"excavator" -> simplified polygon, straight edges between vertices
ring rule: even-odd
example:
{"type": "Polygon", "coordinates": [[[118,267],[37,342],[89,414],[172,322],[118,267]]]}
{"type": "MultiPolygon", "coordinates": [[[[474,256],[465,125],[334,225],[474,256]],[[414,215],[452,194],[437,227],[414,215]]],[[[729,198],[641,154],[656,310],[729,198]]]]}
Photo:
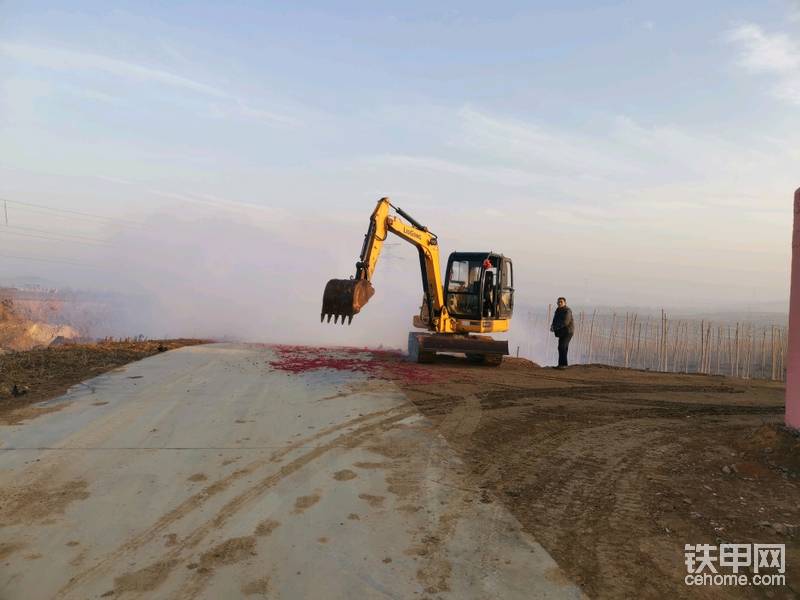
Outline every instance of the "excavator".
{"type": "Polygon", "coordinates": [[[447,260],[446,279],[442,280],[437,236],[401,209],[392,205],[388,197],[379,200],[371,216],[354,276],[349,279],[331,279],[325,286],[320,320],[350,323],[374,294],[372,279],[385,241],[391,232],[418,249],[423,294],[420,314],[413,317],[413,326],[428,332],[410,332],[408,339],[409,360],[421,363],[434,362],[437,352],[465,354],[470,361],[491,366],[500,365],[504,356],[508,354],[508,342],[484,334],[508,332],[513,310],[513,264],[507,256],[493,252],[452,252],[447,260]]]}

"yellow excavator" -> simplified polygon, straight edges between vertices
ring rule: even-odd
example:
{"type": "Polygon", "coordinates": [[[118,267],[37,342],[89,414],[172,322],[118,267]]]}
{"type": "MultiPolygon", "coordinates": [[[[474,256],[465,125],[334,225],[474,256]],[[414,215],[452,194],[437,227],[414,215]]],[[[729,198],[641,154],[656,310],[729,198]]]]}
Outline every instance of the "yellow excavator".
{"type": "Polygon", "coordinates": [[[350,322],[375,293],[371,281],[384,243],[390,232],[415,246],[418,251],[422,278],[423,298],[419,315],[413,317],[414,328],[427,329],[429,333],[409,332],[408,348],[409,358],[417,362],[433,362],[437,352],[464,353],[470,361],[496,366],[508,352],[508,342],[480,334],[507,332],[513,310],[513,264],[508,257],[492,252],[454,252],[449,255],[444,283],[441,274],[437,236],[401,209],[392,205],[389,198],[381,198],[371,216],[354,277],[349,279],[332,279],[325,286],[320,320],[350,322]]]}

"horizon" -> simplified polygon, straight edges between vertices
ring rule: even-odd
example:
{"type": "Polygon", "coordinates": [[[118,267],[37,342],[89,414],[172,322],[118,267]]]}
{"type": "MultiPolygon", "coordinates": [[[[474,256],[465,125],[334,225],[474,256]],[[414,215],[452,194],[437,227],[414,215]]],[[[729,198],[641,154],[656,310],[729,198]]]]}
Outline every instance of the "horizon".
{"type": "Polygon", "coordinates": [[[201,331],[205,327],[344,343],[375,342],[407,330],[420,301],[415,250],[393,239],[375,275],[377,296],[344,334],[315,324],[325,280],[351,274],[370,212],[380,196],[387,196],[441,236],[443,259],[453,250],[495,249],[514,259],[518,305],[534,305],[563,294],[575,305],[728,310],[788,305],[792,204],[800,142],[800,3],[789,0],[758,3],[716,1],[686,10],[609,2],[528,3],[368,6],[347,2],[333,9],[322,3],[290,8],[244,3],[161,6],[77,2],[67,9],[45,2],[3,4],[0,24],[0,281],[38,277],[65,286],[147,295],[154,307],[136,318],[201,331]]]}

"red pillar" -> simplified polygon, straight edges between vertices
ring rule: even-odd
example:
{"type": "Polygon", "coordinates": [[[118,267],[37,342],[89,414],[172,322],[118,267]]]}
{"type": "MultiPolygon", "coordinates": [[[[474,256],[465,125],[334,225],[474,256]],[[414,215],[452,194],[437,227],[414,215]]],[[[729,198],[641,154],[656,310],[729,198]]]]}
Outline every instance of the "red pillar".
{"type": "Polygon", "coordinates": [[[787,427],[800,430],[800,188],[795,192],[794,205],[794,223],[792,243],[791,285],[789,315],[788,355],[786,364],[787,368],[786,397],[785,395],[786,409],[785,419],[787,427]]]}

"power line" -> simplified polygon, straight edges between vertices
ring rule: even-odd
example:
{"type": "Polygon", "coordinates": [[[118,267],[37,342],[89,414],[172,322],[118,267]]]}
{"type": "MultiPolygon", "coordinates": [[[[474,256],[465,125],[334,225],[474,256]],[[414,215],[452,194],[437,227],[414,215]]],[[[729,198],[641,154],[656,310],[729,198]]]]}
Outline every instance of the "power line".
{"type": "Polygon", "coordinates": [[[64,264],[92,269],[96,269],[96,267],[93,267],[84,263],[80,263],[76,262],[60,260],[56,259],[50,259],[35,257],[30,257],[15,255],[11,255],[0,253],[0,257],[5,258],[43,262],[62,264],[64,264]]]}
{"type": "MultiPolygon", "coordinates": [[[[10,229],[14,229],[53,236],[69,238],[73,238],[84,241],[93,242],[104,244],[109,243],[105,240],[76,234],[48,231],[34,228],[23,227],[14,225],[6,225],[10,229]]],[[[4,230],[1,226],[0,230],[4,230]]]]}
{"type": "Polygon", "coordinates": [[[101,215],[67,209],[57,208],[49,206],[1,198],[4,202],[26,207],[30,209],[40,210],[70,215],[113,223],[119,223],[128,226],[139,226],[140,224],[134,221],[101,215]]]}
{"type": "Polygon", "coordinates": [[[76,240],[40,235],[9,230],[12,228],[0,227],[0,233],[2,233],[20,236],[39,239],[85,245],[90,246],[104,246],[109,244],[101,241],[93,242],[95,243],[80,240],[76,240]]]}

